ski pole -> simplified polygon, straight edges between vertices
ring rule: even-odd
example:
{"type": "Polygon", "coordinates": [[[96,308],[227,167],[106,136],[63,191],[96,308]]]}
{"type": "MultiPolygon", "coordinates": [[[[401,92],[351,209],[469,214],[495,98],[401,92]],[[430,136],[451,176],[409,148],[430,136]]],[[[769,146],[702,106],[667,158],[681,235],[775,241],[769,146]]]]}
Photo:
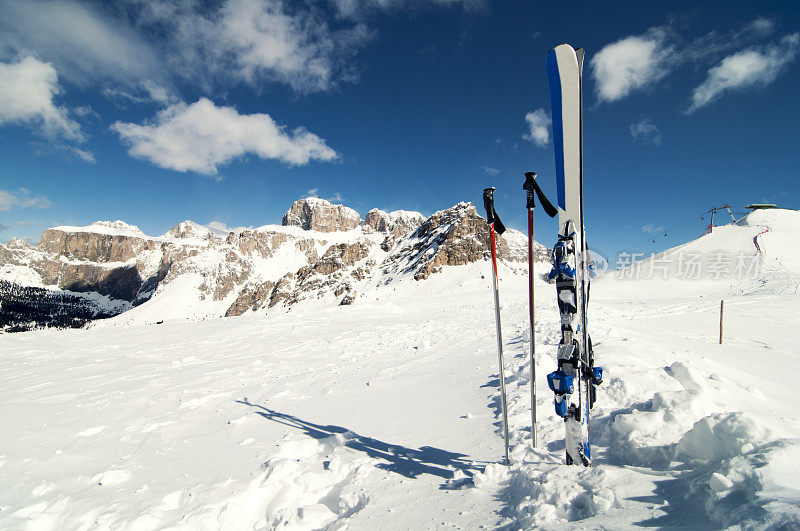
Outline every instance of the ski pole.
{"type": "Polygon", "coordinates": [[[551,218],[556,215],[557,211],[548,200],[536,182],[536,172],[525,172],[525,180],[523,187],[527,195],[528,225],[528,253],[529,275],[529,308],[531,351],[530,365],[531,369],[531,413],[532,417],[531,428],[532,444],[535,449],[537,445],[536,412],[535,353],[534,303],[535,299],[534,290],[534,258],[533,254],[534,236],[534,219],[535,199],[534,192],[538,195],[545,211],[551,218]]]}
{"type": "Polygon", "coordinates": [[[499,302],[497,262],[496,241],[496,234],[502,234],[506,229],[494,210],[494,194],[495,188],[491,187],[483,190],[484,205],[486,210],[490,236],[490,246],[492,262],[492,280],[496,321],[496,331],[498,348],[499,374],[505,445],[505,454],[506,464],[510,466],[509,447],[509,434],[503,358],[501,324],[499,302]]]}
{"type": "Polygon", "coordinates": [[[532,188],[527,188],[528,180],[535,180],[536,172],[527,172],[524,187],[527,193],[528,231],[528,253],[529,275],[529,309],[530,331],[530,357],[531,379],[531,429],[532,445],[535,449],[537,445],[536,410],[535,348],[534,307],[535,296],[534,291],[534,261],[533,253],[534,231],[534,216],[535,200],[532,188]]]}

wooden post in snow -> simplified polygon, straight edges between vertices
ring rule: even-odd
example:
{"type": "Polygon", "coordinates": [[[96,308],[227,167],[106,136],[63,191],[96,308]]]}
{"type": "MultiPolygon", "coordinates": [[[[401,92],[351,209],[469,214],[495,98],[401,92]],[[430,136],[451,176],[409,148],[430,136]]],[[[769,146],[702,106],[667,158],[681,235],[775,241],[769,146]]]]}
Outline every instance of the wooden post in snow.
{"type": "Polygon", "coordinates": [[[719,332],[719,343],[721,346],[723,339],[723,318],[724,304],[724,300],[721,300],[720,307],[720,311],[719,332]]]}

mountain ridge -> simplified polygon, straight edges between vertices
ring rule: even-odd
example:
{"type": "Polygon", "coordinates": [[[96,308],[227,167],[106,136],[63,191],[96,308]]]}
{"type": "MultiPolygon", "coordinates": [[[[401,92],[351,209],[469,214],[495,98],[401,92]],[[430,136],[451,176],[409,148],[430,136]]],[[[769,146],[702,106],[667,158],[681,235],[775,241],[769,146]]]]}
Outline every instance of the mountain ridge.
{"type": "MultiPolygon", "coordinates": [[[[98,314],[122,313],[169,292],[174,305],[186,311],[166,311],[171,317],[203,318],[240,315],[249,311],[265,311],[277,306],[291,306],[303,300],[335,298],[335,304],[353,304],[364,289],[372,289],[407,278],[421,281],[449,266],[465,265],[484,259],[488,243],[488,226],[472,204],[463,202],[427,217],[415,212],[370,210],[364,220],[354,218],[354,210],[315,197],[296,201],[284,217],[284,225],[266,225],[256,228],[225,232],[187,220],[178,224],[161,236],[147,236],[137,227],[119,220],[99,222],[83,227],[61,226],[44,230],[37,246],[14,240],[0,247],[0,278],[20,288],[42,288],[90,298],[98,307],[98,314]]],[[[499,245],[500,259],[510,263],[527,261],[527,237],[514,230],[499,245]]],[[[21,290],[13,287],[0,292],[0,301],[12,301],[19,309],[21,290]]],[[[537,260],[547,260],[547,249],[537,244],[537,260]]],[[[5,325],[15,317],[4,315],[5,325]]]]}

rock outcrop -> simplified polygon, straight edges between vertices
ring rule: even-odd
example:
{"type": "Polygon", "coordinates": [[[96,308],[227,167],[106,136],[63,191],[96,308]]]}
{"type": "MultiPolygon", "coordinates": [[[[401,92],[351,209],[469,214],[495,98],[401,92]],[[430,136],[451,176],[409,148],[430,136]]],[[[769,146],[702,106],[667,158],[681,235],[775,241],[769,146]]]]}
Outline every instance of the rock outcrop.
{"type": "MultiPolygon", "coordinates": [[[[462,202],[452,208],[437,212],[424,221],[415,232],[398,243],[398,250],[383,263],[385,274],[398,274],[411,272],[416,280],[426,279],[433,273],[441,270],[443,266],[458,266],[482,260],[487,252],[489,237],[488,226],[472,204],[462,202]]],[[[501,260],[517,259],[521,261],[527,259],[527,254],[510,250],[509,246],[505,239],[498,238],[498,253],[501,260]]]]}
{"type": "Polygon", "coordinates": [[[421,213],[408,211],[399,210],[391,212],[387,212],[377,209],[371,209],[365,217],[364,225],[370,230],[380,233],[386,234],[385,238],[380,247],[385,251],[389,251],[403,235],[411,233],[425,221],[425,217],[421,213]]]}
{"type": "MultiPolygon", "coordinates": [[[[284,227],[272,226],[221,233],[187,220],[177,225],[160,237],[147,236],[134,226],[120,222],[98,222],[86,227],[58,227],[45,230],[36,247],[17,239],[0,248],[0,278],[13,284],[6,292],[15,294],[17,307],[49,308],[53,305],[22,304],[21,296],[37,296],[45,286],[49,293],[63,293],[65,302],[76,294],[87,294],[80,304],[98,304],[96,315],[109,316],[143,304],[158,305],[159,292],[179,293],[177,306],[189,303],[194,317],[232,316],[282,306],[291,306],[304,301],[325,300],[344,305],[355,303],[363,289],[401,278],[423,280],[449,266],[458,266],[487,259],[488,227],[473,205],[464,202],[425,218],[420,213],[403,211],[385,212],[373,208],[363,222],[354,210],[316,198],[296,201],[284,218],[284,227]],[[16,289],[16,285],[37,287],[38,291],[16,289]],[[294,225],[308,230],[298,232],[294,225]]],[[[527,260],[527,237],[511,229],[499,241],[499,257],[507,262],[527,260]]],[[[80,319],[85,319],[86,309],[81,305],[80,319]]]]}
{"type": "Polygon", "coordinates": [[[421,213],[401,210],[386,212],[379,209],[372,209],[365,216],[364,224],[376,232],[387,233],[392,236],[398,237],[411,232],[421,225],[425,221],[425,217],[421,213]]]}
{"type": "Polygon", "coordinates": [[[311,230],[322,232],[346,231],[356,228],[361,222],[360,215],[354,210],[343,205],[335,205],[325,200],[313,197],[309,197],[295,202],[283,217],[282,226],[298,226],[306,230],[311,230]]]}

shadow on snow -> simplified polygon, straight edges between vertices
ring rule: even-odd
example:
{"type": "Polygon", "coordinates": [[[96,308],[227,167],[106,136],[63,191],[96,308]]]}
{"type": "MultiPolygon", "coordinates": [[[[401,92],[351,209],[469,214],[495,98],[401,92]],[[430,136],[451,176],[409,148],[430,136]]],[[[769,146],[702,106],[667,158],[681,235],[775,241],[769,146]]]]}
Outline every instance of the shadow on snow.
{"type": "Polygon", "coordinates": [[[469,460],[465,454],[456,453],[429,446],[416,449],[389,443],[373,438],[360,435],[341,426],[316,424],[291,415],[273,410],[261,405],[251,403],[244,399],[236,402],[255,408],[257,414],[268,420],[300,430],[306,435],[316,439],[322,439],[336,435],[346,435],[346,441],[344,445],[351,449],[365,453],[369,457],[386,461],[375,466],[379,468],[413,479],[425,473],[447,480],[440,488],[445,489],[456,489],[471,483],[471,479],[475,472],[483,472],[485,463],[469,460]],[[456,471],[461,471],[468,477],[465,481],[451,481],[456,471]]]}

